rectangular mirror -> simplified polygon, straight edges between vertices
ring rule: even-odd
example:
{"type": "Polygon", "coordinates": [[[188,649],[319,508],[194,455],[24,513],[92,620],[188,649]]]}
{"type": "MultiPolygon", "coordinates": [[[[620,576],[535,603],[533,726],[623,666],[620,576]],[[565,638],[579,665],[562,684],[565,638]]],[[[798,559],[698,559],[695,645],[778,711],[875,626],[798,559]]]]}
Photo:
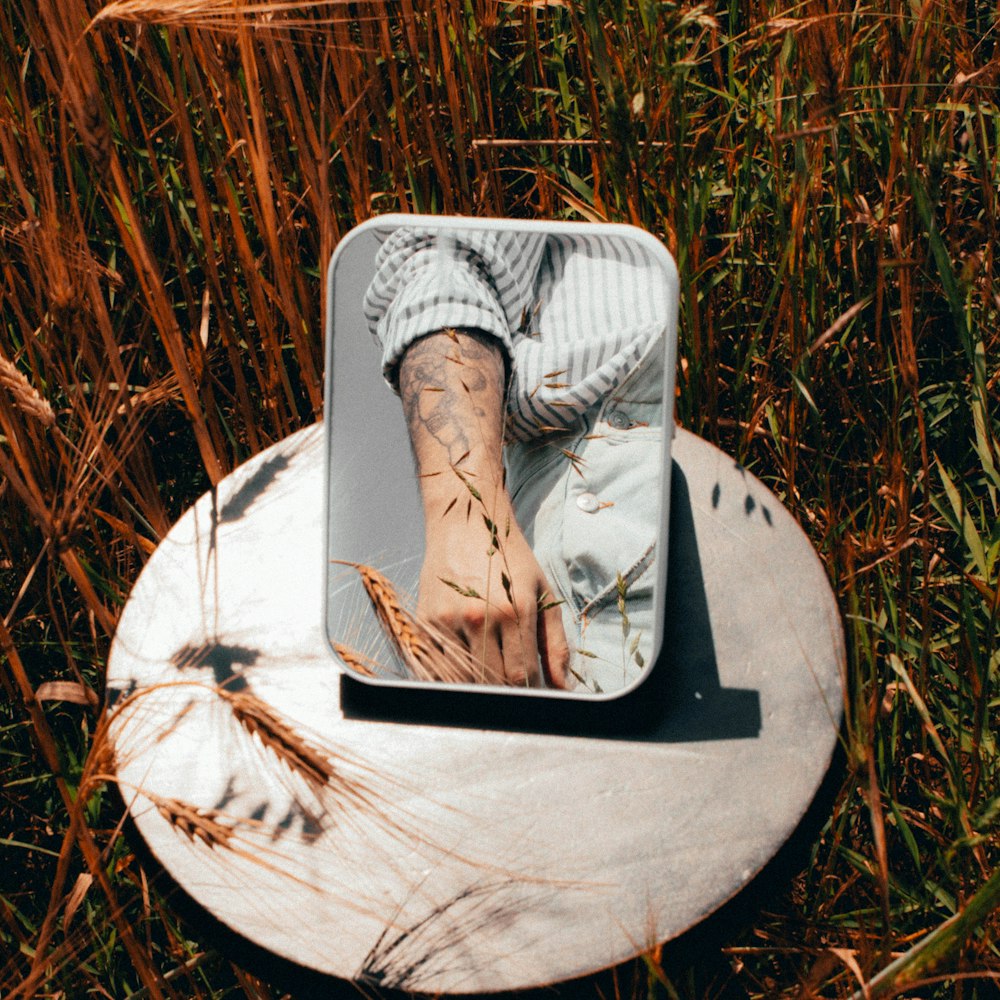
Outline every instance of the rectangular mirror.
{"type": "Polygon", "coordinates": [[[676,268],[667,250],[652,235],[628,226],[398,215],[376,218],[354,229],[337,247],[328,271],[326,407],[327,481],[325,628],[333,651],[348,675],[379,685],[440,685],[562,698],[613,698],[637,686],[660,655],[664,602],[678,290],[676,268]]]}

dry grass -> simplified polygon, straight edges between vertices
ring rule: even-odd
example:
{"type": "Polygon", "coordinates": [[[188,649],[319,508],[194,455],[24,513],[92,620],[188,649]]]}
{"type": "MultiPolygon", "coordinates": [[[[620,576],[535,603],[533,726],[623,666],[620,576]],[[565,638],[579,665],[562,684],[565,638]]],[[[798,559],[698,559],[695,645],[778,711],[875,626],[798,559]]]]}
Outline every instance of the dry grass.
{"type": "MultiPolygon", "coordinates": [[[[1000,295],[996,280],[1000,51],[996,7],[984,2],[747,4],[554,3],[276,3],[38,1],[0,6],[0,379],[0,576],[4,870],[19,877],[0,886],[0,932],[9,961],[0,972],[5,995],[259,996],[260,985],[193,942],[119,833],[119,808],[108,794],[77,795],[100,724],[89,706],[34,697],[42,684],[61,679],[100,691],[109,636],[136,574],[180,512],[239,463],[321,415],[323,268],[339,238],[357,221],[387,210],[621,220],[639,223],[672,246],[683,284],[677,411],[681,424],[717,442],[769,482],[820,549],[847,615],[850,669],[842,786],[797,876],[719,948],[652,955],[636,996],[846,996],[937,928],[929,946],[879,981],[882,995],[904,995],[919,974],[924,996],[990,997],[998,967],[998,654],[1000,295]],[[81,875],[93,879],[81,902],[67,906],[81,875]]],[[[256,716],[254,736],[269,754],[302,750],[275,721],[256,716]]]]}

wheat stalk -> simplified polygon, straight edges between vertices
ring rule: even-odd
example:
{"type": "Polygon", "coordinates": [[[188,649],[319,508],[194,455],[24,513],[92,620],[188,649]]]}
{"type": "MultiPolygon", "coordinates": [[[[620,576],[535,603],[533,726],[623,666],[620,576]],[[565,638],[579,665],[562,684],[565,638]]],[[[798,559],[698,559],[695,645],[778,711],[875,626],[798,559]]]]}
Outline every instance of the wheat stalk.
{"type": "Polygon", "coordinates": [[[0,383],[12,396],[14,404],[22,411],[36,419],[48,428],[55,424],[55,415],[50,405],[31,384],[12,362],[0,355],[0,383]]]}
{"type": "Polygon", "coordinates": [[[265,748],[269,749],[293,771],[312,785],[325,787],[338,775],[331,760],[297,733],[286,721],[265,702],[256,696],[245,691],[232,692],[220,687],[219,693],[229,705],[237,722],[252,736],[256,736],[265,748]]]}
{"type": "Polygon", "coordinates": [[[369,566],[357,563],[350,563],[357,571],[380,624],[407,667],[416,670],[428,659],[428,638],[414,617],[403,605],[390,581],[380,572],[369,566]]]}
{"type": "MultiPolygon", "coordinates": [[[[315,746],[264,700],[247,690],[231,691],[224,687],[207,686],[199,682],[184,681],[153,686],[132,693],[105,718],[95,735],[94,747],[86,765],[82,787],[93,788],[102,781],[119,781],[114,773],[116,762],[115,745],[121,743],[123,720],[129,719],[146,740],[152,732],[154,741],[167,734],[190,707],[190,703],[174,716],[168,727],[145,715],[137,717],[135,709],[152,693],[170,687],[187,687],[209,691],[227,704],[235,721],[251,738],[255,737],[266,750],[307,782],[320,799],[326,803],[324,792],[332,792],[340,805],[352,804],[362,810],[376,814],[387,826],[395,828],[394,824],[381,814],[377,794],[366,779],[374,776],[371,767],[338,749],[331,754],[315,746]],[[113,744],[110,734],[113,725],[120,727],[113,744]]],[[[380,772],[378,780],[385,782],[390,780],[380,772]]]]}
{"type": "MultiPolygon", "coordinates": [[[[165,688],[191,687],[224,699],[241,728],[311,785],[317,800],[310,805],[294,794],[295,805],[318,826],[331,805],[338,808],[338,821],[356,823],[362,818],[371,820],[404,843],[421,839],[411,823],[394,819],[375,783],[390,787],[397,784],[392,777],[337,749],[332,756],[312,745],[260,697],[246,691],[235,692],[197,682],[186,681],[153,686],[131,693],[102,720],[85,767],[79,795],[86,799],[102,782],[123,783],[117,772],[120,761],[115,746],[122,741],[120,730],[112,741],[111,730],[117,724],[120,728],[124,717],[133,722],[136,733],[146,739],[154,730],[172,731],[178,717],[167,727],[146,715],[137,716],[135,711],[150,695],[165,688]]],[[[210,847],[226,846],[230,852],[270,867],[262,855],[271,853],[255,844],[248,850],[240,847],[241,829],[263,825],[239,816],[228,824],[219,822],[226,814],[155,794],[147,786],[131,786],[137,794],[148,798],[160,813],[192,841],[198,840],[210,847]]],[[[280,866],[273,869],[290,878],[296,877],[280,866]]]]}
{"type": "MultiPolygon", "coordinates": [[[[243,25],[266,27],[274,21],[276,15],[301,15],[307,9],[346,7],[347,0],[309,0],[305,3],[300,0],[263,0],[250,4],[243,4],[230,0],[112,0],[95,15],[88,26],[88,30],[103,21],[118,21],[183,26],[198,26],[219,29],[234,29],[243,25]]],[[[339,16],[309,20],[308,25],[311,29],[315,24],[345,22],[356,19],[345,12],[339,16]]]]}
{"type": "Polygon", "coordinates": [[[152,407],[165,402],[177,402],[182,396],[179,380],[174,372],[170,372],[145,388],[140,390],[119,405],[116,412],[120,415],[125,415],[128,411],[146,407],[152,407]]]}
{"type": "Polygon", "coordinates": [[[193,843],[200,842],[211,848],[221,847],[228,848],[235,833],[235,827],[229,824],[219,822],[218,818],[221,814],[213,809],[203,809],[177,799],[159,797],[144,789],[143,794],[152,801],[158,813],[193,843]]]}
{"type": "MultiPolygon", "coordinates": [[[[333,562],[354,568],[358,573],[380,625],[410,673],[416,680],[452,683],[505,683],[504,677],[488,670],[485,664],[475,658],[469,650],[432,625],[423,621],[406,609],[390,581],[381,573],[369,565],[334,559],[333,562]]],[[[344,657],[338,643],[335,648],[349,666],[356,666],[361,655],[348,647],[342,647],[347,653],[344,657]]],[[[373,672],[369,666],[361,665],[361,672],[369,675],[373,672]]]]}
{"type": "Polygon", "coordinates": [[[345,664],[365,676],[374,677],[378,676],[378,672],[371,660],[352,648],[340,643],[333,643],[334,650],[345,664]]]}
{"type": "MultiPolygon", "coordinates": [[[[313,746],[297,732],[266,703],[256,696],[246,692],[230,692],[221,687],[218,692],[229,704],[238,723],[250,734],[254,735],[295,773],[306,779],[318,793],[332,792],[341,814],[340,819],[356,822],[359,815],[374,820],[379,826],[405,842],[420,838],[410,824],[395,819],[387,809],[381,793],[363,775],[376,779],[383,785],[395,783],[386,773],[373,771],[368,765],[339,753],[336,758],[357,773],[348,774],[337,768],[329,756],[313,746]]],[[[319,798],[325,811],[329,801],[321,794],[319,798]]],[[[321,816],[312,816],[319,823],[321,816]]]]}
{"type": "MultiPolygon", "coordinates": [[[[309,889],[316,891],[323,891],[313,880],[306,881],[298,877],[281,864],[288,860],[276,852],[248,842],[242,847],[238,828],[245,821],[221,822],[227,815],[216,809],[200,807],[176,798],[160,796],[144,788],[135,789],[153,804],[158,813],[193,844],[202,843],[210,849],[223,848],[231,855],[247,860],[309,889]],[[271,863],[267,856],[274,856],[277,863],[271,863]]],[[[253,821],[246,821],[249,827],[260,825],[253,821]]]]}

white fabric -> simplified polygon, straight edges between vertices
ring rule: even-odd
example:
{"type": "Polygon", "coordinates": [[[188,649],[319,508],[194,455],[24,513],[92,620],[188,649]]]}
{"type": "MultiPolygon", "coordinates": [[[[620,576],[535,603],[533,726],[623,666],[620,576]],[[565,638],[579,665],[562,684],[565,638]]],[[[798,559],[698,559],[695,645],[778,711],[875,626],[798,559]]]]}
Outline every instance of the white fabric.
{"type": "Polygon", "coordinates": [[[663,374],[661,345],[655,342],[646,360],[601,406],[591,409],[578,428],[564,435],[509,444],[505,454],[515,513],[557,599],[562,600],[563,625],[572,650],[571,669],[576,681],[594,693],[616,691],[636,681],[653,656],[655,557],[660,521],[660,474],[662,455],[663,374]]]}

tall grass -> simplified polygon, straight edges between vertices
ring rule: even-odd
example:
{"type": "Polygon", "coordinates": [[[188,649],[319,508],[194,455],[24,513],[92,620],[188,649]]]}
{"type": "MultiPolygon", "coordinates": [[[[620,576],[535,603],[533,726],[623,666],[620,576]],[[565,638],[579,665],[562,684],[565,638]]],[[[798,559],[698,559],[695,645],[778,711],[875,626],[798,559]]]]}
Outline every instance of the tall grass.
{"type": "Polygon", "coordinates": [[[703,954],[651,951],[636,996],[847,996],[872,979],[871,994],[963,997],[994,996],[1000,969],[1000,759],[994,730],[1000,708],[1000,472],[1000,285],[997,281],[1000,16],[986,0],[703,4],[626,0],[241,3],[207,0],[32,0],[0,6],[0,473],[3,668],[0,935],[8,959],[0,975],[6,995],[274,996],[268,987],[195,940],[119,833],[120,815],[108,794],[76,795],[95,730],[108,640],[137,571],[180,512],[242,460],[321,416],[323,267],[340,236],[357,221],[388,210],[624,220],[649,228],[671,246],[683,276],[679,421],[733,453],[778,492],[820,549],[846,614],[850,671],[841,786],[801,872],[767,908],[703,954]]]}

